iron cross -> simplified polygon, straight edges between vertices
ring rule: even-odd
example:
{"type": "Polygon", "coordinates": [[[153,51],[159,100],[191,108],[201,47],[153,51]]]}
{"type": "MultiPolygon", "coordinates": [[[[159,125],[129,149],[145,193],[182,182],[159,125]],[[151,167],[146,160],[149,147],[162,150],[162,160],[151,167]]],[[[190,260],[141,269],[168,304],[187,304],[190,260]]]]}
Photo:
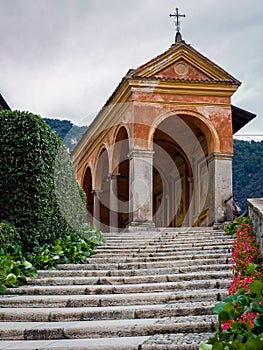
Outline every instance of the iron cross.
{"type": "Polygon", "coordinates": [[[181,21],[180,23],[180,18],[183,17],[185,18],[187,16],[184,14],[185,15],[179,14],[179,10],[180,9],[176,8],[176,13],[174,14],[170,14],[170,17],[176,17],[176,22],[175,20],[176,28],[177,32],[180,32],[180,27],[181,21]]]}

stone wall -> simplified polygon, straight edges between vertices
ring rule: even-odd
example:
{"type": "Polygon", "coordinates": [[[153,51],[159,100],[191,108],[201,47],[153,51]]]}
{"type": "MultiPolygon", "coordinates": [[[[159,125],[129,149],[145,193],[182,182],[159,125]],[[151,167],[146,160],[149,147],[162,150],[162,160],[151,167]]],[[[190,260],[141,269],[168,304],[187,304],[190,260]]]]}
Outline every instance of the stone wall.
{"type": "Polygon", "coordinates": [[[248,199],[248,210],[249,216],[251,219],[253,223],[255,232],[257,237],[260,242],[261,253],[262,252],[263,254],[263,198],[258,198],[260,199],[248,199]]]}

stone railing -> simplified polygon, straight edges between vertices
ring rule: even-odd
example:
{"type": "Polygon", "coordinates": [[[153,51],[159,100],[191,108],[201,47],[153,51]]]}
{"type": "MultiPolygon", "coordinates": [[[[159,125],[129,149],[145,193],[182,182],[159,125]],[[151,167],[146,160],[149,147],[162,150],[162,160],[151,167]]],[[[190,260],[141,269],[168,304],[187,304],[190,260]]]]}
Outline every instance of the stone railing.
{"type": "Polygon", "coordinates": [[[248,212],[249,216],[251,219],[254,226],[254,229],[258,239],[260,242],[260,246],[262,254],[263,252],[263,198],[258,198],[260,199],[248,199],[248,212]]]}

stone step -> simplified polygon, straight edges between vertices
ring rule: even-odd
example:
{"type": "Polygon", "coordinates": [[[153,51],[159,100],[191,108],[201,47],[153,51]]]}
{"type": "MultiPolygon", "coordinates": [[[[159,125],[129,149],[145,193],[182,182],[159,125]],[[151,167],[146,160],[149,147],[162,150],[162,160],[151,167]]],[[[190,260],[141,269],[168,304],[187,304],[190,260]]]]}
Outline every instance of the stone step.
{"type": "Polygon", "coordinates": [[[222,230],[215,231],[209,228],[183,228],[175,229],[158,229],[154,232],[144,232],[107,234],[107,243],[100,246],[95,254],[90,259],[88,264],[78,264],[60,265],[59,270],[39,271],[39,277],[27,279],[29,284],[15,289],[9,287],[7,296],[0,296],[0,349],[27,350],[57,349],[84,350],[198,350],[199,344],[208,338],[216,322],[216,316],[211,314],[215,303],[224,299],[227,294],[227,288],[232,277],[229,264],[232,238],[224,235],[222,230]]]}
{"type": "Polygon", "coordinates": [[[127,239],[126,240],[120,239],[108,239],[105,244],[104,244],[100,246],[109,245],[125,245],[130,246],[130,245],[134,246],[137,242],[137,246],[144,245],[144,244],[153,245],[173,245],[177,244],[184,245],[199,245],[206,244],[204,245],[219,244],[229,244],[233,242],[233,238],[226,238],[226,236],[222,237],[218,237],[214,238],[215,237],[204,238],[198,237],[198,238],[194,240],[189,238],[173,237],[166,238],[160,237],[156,238],[152,240],[145,240],[139,239],[141,240],[127,239]]]}
{"type": "Polygon", "coordinates": [[[232,275],[230,271],[219,271],[215,272],[209,271],[202,271],[190,273],[182,273],[167,275],[157,275],[132,276],[125,277],[121,276],[111,277],[82,277],[78,276],[74,277],[69,277],[61,276],[63,277],[41,278],[28,278],[28,283],[31,285],[35,285],[42,286],[47,285],[51,286],[76,285],[101,285],[124,284],[154,283],[176,282],[180,281],[203,280],[211,279],[212,280],[222,278],[231,278],[232,275]]]}
{"type": "Polygon", "coordinates": [[[201,239],[193,241],[192,239],[179,239],[173,238],[175,239],[167,240],[158,239],[151,241],[145,241],[143,240],[138,242],[134,240],[129,241],[125,240],[111,240],[106,242],[106,243],[99,247],[99,249],[106,247],[130,247],[132,248],[145,247],[172,246],[176,248],[177,246],[184,247],[197,246],[195,247],[204,246],[220,246],[225,245],[229,246],[232,244],[233,240],[221,238],[219,239],[205,239],[201,240],[201,239]]]}
{"type": "Polygon", "coordinates": [[[121,305],[122,306],[91,307],[41,308],[32,307],[21,310],[21,308],[0,308],[0,321],[13,322],[49,322],[82,321],[128,319],[157,318],[196,315],[194,316],[212,314],[214,303],[212,302],[203,301],[201,302],[175,303],[167,304],[131,305],[127,306],[121,305]]]}
{"type": "Polygon", "coordinates": [[[139,337],[126,337],[104,338],[98,338],[68,339],[54,340],[16,341],[0,341],[0,350],[42,350],[46,349],[53,350],[62,350],[60,349],[69,350],[138,350],[142,347],[140,346],[150,337],[146,336],[139,337]]]}
{"type": "Polygon", "coordinates": [[[230,265],[226,264],[216,264],[216,261],[215,264],[205,265],[193,265],[181,267],[170,267],[150,269],[128,270],[42,270],[38,271],[38,278],[42,278],[44,277],[48,278],[55,277],[89,277],[122,276],[133,276],[162,275],[166,274],[166,275],[179,273],[188,273],[200,271],[230,271],[230,265]]]}
{"type": "Polygon", "coordinates": [[[172,260],[152,262],[140,262],[138,263],[134,262],[110,263],[92,263],[84,265],[78,264],[59,265],[59,270],[67,270],[65,269],[74,270],[84,269],[87,270],[103,270],[107,269],[114,270],[146,269],[170,267],[171,265],[179,267],[187,266],[204,265],[209,265],[214,263],[221,264],[228,264],[229,258],[229,254],[213,254],[211,258],[210,254],[209,257],[205,256],[186,256],[184,260],[184,256],[178,256],[176,260],[172,260]]]}
{"type": "Polygon", "coordinates": [[[224,247],[215,247],[211,249],[210,249],[203,247],[199,247],[201,248],[194,247],[184,248],[182,249],[179,247],[176,248],[172,246],[170,247],[162,247],[160,246],[156,248],[152,246],[152,247],[131,248],[123,247],[104,247],[99,250],[95,255],[102,254],[109,254],[114,255],[114,254],[118,255],[126,253],[127,249],[129,254],[134,253],[134,254],[139,253],[147,254],[164,253],[169,253],[181,255],[188,254],[189,254],[190,251],[192,254],[202,254],[202,252],[206,254],[214,254],[215,252],[220,253],[229,253],[231,252],[231,248],[230,246],[224,247]]]}
{"type": "Polygon", "coordinates": [[[188,237],[170,237],[169,239],[161,237],[157,237],[151,240],[146,240],[142,239],[138,240],[134,239],[107,239],[105,244],[104,242],[99,248],[108,245],[117,245],[123,246],[121,245],[134,246],[137,242],[137,246],[148,245],[172,245],[176,246],[177,245],[190,245],[194,244],[196,245],[207,244],[207,245],[224,243],[222,244],[229,244],[233,242],[233,238],[224,236],[218,237],[209,237],[204,238],[198,237],[195,239],[188,237]]]}
{"type": "Polygon", "coordinates": [[[168,350],[166,349],[173,350],[198,350],[201,343],[206,341],[211,337],[211,333],[176,333],[176,334],[173,333],[169,334],[157,334],[147,339],[141,346],[141,350],[168,350]]]}
{"type": "MultiPolygon", "coordinates": [[[[111,262],[109,263],[131,262],[150,262],[161,261],[159,262],[170,260],[174,261],[182,259],[182,255],[186,260],[190,258],[191,260],[193,257],[200,258],[204,258],[204,256],[214,255],[215,251],[208,251],[202,250],[198,252],[193,250],[191,251],[191,256],[188,251],[184,256],[181,252],[170,254],[162,254],[156,256],[155,252],[147,255],[140,252],[139,254],[135,253],[130,253],[124,254],[119,253],[114,255],[110,253],[99,253],[93,256],[90,260],[91,263],[105,263],[111,262]]],[[[219,250],[218,248],[215,253],[224,255],[225,254],[230,255],[228,250],[219,250]]]]}
{"type": "Polygon", "coordinates": [[[205,332],[210,332],[213,327],[212,322],[216,322],[215,316],[211,315],[203,315],[205,316],[174,317],[161,320],[154,318],[143,319],[113,320],[85,321],[63,322],[0,322],[0,340],[37,340],[60,339],[72,339],[91,338],[110,337],[148,336],[157,333],[162,334],[166,333],[205,332]]]}
{"type": "Polygon", "coordinates": [[[164,304],[168,304],[176,302],[190,302],[208,301],[215,302],[223,300],[227,295],[227,289],[201,289],[197,290],[187,290],[172,292],[137,293],[131,294],[124,294],[76,295],[32,295],[10,296],[0,297],[0,308],[14,308],[47,307],[51,308],[60,307],[64,308],[85,307],[98,307],[128,305],[164,304]]]}
{"type": "Polygon", "coordinates": [[[136,293],[159,292],[193,289],[205,289],[203,288],[212,289],[217,288],[219,289],[228,287],[231,278],[227,279],[222,279],[194,281],[169,282],[165,283],[150,283],[110,285],[78,285],[56,286],[24,286],[17,288],[8,288],[6,293],[10,294],[42,295],[55,295],[53,294],[62,295],[68,294],[77,295],[107,294],[123,294],[136,293]]]}

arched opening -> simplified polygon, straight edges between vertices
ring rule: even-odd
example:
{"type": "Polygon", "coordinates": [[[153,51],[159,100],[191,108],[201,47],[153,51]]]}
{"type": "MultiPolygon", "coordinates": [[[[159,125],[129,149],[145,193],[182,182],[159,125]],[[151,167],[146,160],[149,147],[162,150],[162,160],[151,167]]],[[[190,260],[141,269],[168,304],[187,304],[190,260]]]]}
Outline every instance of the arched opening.
{"type": "Polygon", "coordinates": [[[208,170],[207,165],[208,143],[203,130],[195,123],[195,119],[188,116],[178,116],[174,115],[168,117],[159,124],[155,131],[153,139],[154,158],[153,177],[153,205],[154,221],[156,226],[170,226],[174,227],[187,226],[198,226],[207,224],[208,208],[208,170]]]}
{"type": "Polygon", "coordinates": [[[103,232],[107,232],[109,227],[109,195],[110,191],[109,174],[109,163],[108,152],[104,147],[100,153],[97,163],[96,174],[96,186],[95,191],[100,203],[99,218],[95,218],[100,222],[100,228],[103,232]]]}
{"type": "Polygon", "coordinates": [[[129,140],[127,131],[125,127],[121,127],[118,132],[115,141],[113,159],[113,172],[117,177],[117,189],[118,211],[118,228],[122,229],[128,225],[129,221],[129,161],[128,157],[129,151],[129,140]]]}
{"type": "Polygon", "coordinates": [[[94,210],[93,206],[93,202],[92,183],[92,176],[90,167],[88,166],[85,171],[84,177],[83,180],[83,190],[85,191],[86,197],[87,218],[87,222],[91,224],[93,223],[93,214],[94,210]]]}

